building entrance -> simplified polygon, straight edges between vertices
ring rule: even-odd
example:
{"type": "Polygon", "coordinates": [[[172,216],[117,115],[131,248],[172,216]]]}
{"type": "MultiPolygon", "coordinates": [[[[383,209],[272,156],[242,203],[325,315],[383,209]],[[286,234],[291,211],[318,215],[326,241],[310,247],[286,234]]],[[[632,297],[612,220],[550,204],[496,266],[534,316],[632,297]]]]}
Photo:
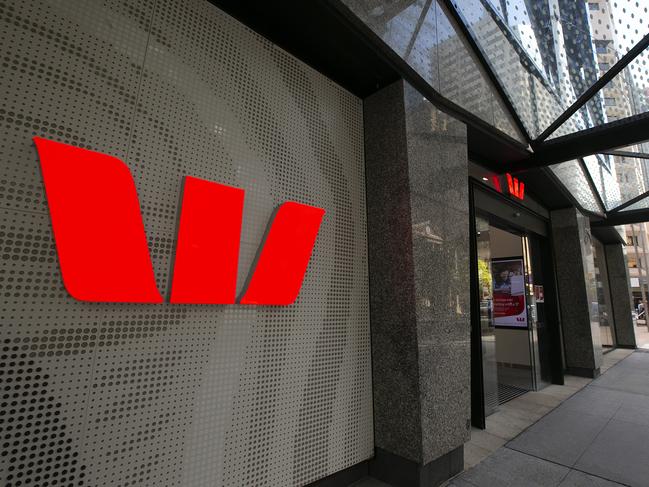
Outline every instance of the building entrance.
{"type": "Polygon", "coordinates": [[[544,302],[543,283],[532,274],[529,238],[506,231],[490,224],[485,217],[477,216],[476,220],[481,334],[483,390],[485,415],[489,415],[496,411],[500,405],[528,391],[542,387],[542,373],[537,382],[538,352],[538,340],[534,332],[538,327],[538,306],[544,302]]]}
{"type": "Polygon", "coordinates": [[[497,411],[502,404],[529,391],[542,389],[549,383],[562,383],[560,348],[555,339],[558,323],[549,243],[544,233],[545,222],[534,222],[531,215],[522,216],[522,211],[511,211],[511,206],[492,197],[477,195],[474,216],[472,312],[472,423],[478,427],[484,427],[486,417],[497,411]]]}

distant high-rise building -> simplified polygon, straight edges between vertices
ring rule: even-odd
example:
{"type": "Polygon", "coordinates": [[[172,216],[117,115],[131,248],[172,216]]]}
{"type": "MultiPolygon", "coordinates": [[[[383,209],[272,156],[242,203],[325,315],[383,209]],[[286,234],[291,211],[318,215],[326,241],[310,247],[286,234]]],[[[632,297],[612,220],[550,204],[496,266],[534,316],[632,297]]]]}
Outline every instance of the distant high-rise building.
{"type": "MultiPolygon", "coordinates": [[[[598,65],[600,69],[600,77],[624,55],[614,48],[618,44],[613,26],[615,25],[614,13],[608,0],[591,0],[588,4],[598,65]]],[[[645,288],[645,293],[649,292],[647,277],[647,253],[649,245],[649,237],[645,223],[626,225],[627,253],[633,299],[636,305],[644,299],[641,286],[645,288]]],[[[603,88],[602,93],[605,111],[605,118],[601,123],[610,122],[627,117],[637,112],[638,107],[633,104],[646,104],[647,97],[628,96],[632,92],[639,95],[640,90],[628,88],[634,81],[628,72],[624,71],[615,77],[603,88]]],[[[636,159],[616,156],[611,156],[620,190],[620,204],[649,189],[649,175],[644,161],[636,159]]],[[[643,151],[641,146],[631,150],[643,151]]]]}

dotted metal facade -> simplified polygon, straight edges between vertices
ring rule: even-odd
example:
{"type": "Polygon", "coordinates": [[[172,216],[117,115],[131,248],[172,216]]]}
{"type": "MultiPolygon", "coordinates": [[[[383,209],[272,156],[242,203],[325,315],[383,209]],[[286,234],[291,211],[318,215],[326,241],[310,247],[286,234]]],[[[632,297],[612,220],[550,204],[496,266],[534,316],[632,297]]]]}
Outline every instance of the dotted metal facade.
{"type": "Polygon", "coordinates": [[[0,481],[3,485],[128,486],[303,485],[369,458],[373,449],[362,111],[362,101],[202,0],[0,0],[0,88],[0,216],[1,432],[0,481]],[[159,289],[168,297],[182,180],[186,174],[246,189],[238,285],[244,283],[273,210],[286,199],[317,206],[327,210],[297,304],[287,307],[107,304],[76,302],[62,285],[36,151],[30,137],[37,135],[103,152],[124,159],[134,176],[159,289]]]}

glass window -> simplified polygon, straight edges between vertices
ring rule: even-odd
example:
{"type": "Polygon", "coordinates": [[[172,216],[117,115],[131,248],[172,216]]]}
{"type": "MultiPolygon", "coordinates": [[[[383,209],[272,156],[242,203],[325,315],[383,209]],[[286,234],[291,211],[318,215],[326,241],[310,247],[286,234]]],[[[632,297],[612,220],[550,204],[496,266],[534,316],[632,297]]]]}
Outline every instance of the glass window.
{"type": "Polygon", "coordinates": [[[604,99],[606,107],[607,106],[614,106],[618,103],[616,103],[616,98],[612,97],[605,97],[604,99]]]}
{"type": "Polygon", "coordinates": [[[588,7],[589,5],[589,10],[594,11],[600,10],[599,9],[599,4],[597,3],[589,2],[588,7]]]}
{"type": "Polygon", "coordinates": [[[600,71],[605,72],[610,68],[610,64],[606,62],[600,62],[599,65],[600,71]]]}

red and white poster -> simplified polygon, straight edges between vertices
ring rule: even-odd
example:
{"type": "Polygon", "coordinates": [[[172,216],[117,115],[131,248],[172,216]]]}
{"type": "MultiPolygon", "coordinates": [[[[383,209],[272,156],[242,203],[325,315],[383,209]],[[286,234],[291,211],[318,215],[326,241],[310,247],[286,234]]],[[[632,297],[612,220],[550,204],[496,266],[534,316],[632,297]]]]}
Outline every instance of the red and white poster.
{"type": "Polygon", "coordinates": [[[493,293],[493,318],[494,326],[499,327],[506,327],[527,328],[527,316],[525,290],[525,282],[523,262],[523,258],[516,258],[514,259],[495,259],[491,261],[491,266],[493,293]]]}

